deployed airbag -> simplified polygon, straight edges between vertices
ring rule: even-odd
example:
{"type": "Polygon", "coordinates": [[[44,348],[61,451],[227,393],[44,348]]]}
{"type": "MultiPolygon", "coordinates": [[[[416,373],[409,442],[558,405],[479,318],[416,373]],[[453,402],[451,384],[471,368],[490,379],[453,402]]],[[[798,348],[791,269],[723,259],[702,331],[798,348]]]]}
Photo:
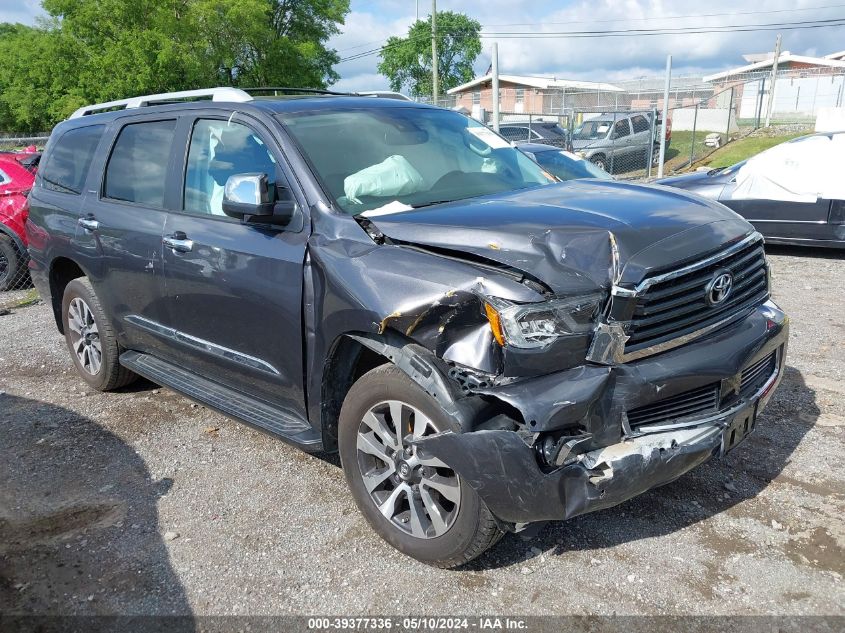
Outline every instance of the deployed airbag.
{"type": "Polygon", "coordinates": [[[360,196],[370,196],[385,197],[413,193],[421,190],[425,186],[421,174],[401,155],[392,155],[380,163],[368,167],[348,176],[344,180],[344,192],[347,199],[354,203],[360,203],[360,196]]]}
{"type": "Polygon", "coordinates": [[[797,141],[780,144],[753,157],[737,172],[736,187],[731,195],[731,199],[758,199],[812,203],[818,199],[845,200],[845,181],[842,177],[842,166],[845,159],[845,134],[811,136],[797,141]]]}

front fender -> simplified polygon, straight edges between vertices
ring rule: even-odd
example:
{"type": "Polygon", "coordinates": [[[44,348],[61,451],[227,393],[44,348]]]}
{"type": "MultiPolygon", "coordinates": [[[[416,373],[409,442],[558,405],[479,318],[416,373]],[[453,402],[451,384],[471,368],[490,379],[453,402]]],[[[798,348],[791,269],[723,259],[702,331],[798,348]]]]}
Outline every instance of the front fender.
{"type": "Polygon", "coordinates": [[[501,350],[492,338],[479,294],[496,296],[520,302],[540,301],[543,296],[507,273],[404,246],[381,244],[344,235],[342,231],[335,235],[313,234],[309,241],[304,274],[304,316],[308,369],[309,417],[313,423],[321,419],[320,397],[326,360],[339,339],[351,334],[360,343],[389,358],[427,390],[434,389],[444,395],[457,383],[446,376],[444,359],[494,375],[501,367],[501,350]],[[408,344],[417,346],[416,357],[433,359],[442,364],[432,378],[423,376],[409,355],[406,359],[398,351],[408,344]]]}

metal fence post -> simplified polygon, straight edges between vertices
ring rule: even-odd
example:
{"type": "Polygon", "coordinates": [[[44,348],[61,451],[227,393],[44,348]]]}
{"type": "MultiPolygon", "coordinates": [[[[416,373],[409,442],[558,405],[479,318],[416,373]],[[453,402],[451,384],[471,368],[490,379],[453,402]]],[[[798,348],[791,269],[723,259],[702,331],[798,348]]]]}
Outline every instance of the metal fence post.
{"type": "Polygon", "coordinates": [[[699,105],[700,104],[696,103],[695,108],[693,125],[692,132],[692,138],[691,142],[690,155],[689,166],[691,167],[693,163],[694,159],[695,145],[695,139],[697,123],[697,119],[699,110],[699,105]]]}
{"type": "Polygon", "coordinates": [[[668,54],[667,58],[663,108],[662,109],[663,119],[661,128],[660,149],[659,153],[658,178],[662,178],[664,173],[665,148],[666,132],[668,121],[668,106],[671,78],[671,74],[672,56],[668,54]]]}
{"type": "Polygon", "coordinates": [[[654,158],[654,145],[656,126],[656,122],[657,112],[656,108],[652,108],[651,113],[651,140],[650,153],[647,164],[647,178],[651,178],[652,172],[652,166],[654,158]]]}
{"type": "Polygon", "coordinates": [[[615,145],[616,138],[615,137],[615,129],[617,118],[617,114],[618,113],[614,112],[613,121],[611,128],[610,136],[611,140],[610,155],[610,159],[608,163],[608,170],[611,175],[614,173],[614,167],[615,145]]]}
{"type": "Polygon", "coordinates": [[[498,69],[498,49],[497,42],[494,42],[492,46],[492,62],[491,66],[492,72],[492,97],[493,101],[492,105],[493,115],[493,128],[497,133],[499,130],[500,109],[499,105],[500,99],[499,74],[498,69]]]}
{"type": "Polygon", "coordinates": [[[731,116],[733,110],[734,102],[734,92],[735,88],[733,85],[731,88],[729,103],[729,106],[727,114],[726,134],[725,143],[727,144],[729,141],[730,132],[731,116]]]}
{"type": "Polygon", "coordinates": [[[763,100],[765,95],[766,78],[762,77],[760,85],[759,94],[759,98],[757,110],[755,129],[760,129],[760,121],[762,113],[763,100]]]}

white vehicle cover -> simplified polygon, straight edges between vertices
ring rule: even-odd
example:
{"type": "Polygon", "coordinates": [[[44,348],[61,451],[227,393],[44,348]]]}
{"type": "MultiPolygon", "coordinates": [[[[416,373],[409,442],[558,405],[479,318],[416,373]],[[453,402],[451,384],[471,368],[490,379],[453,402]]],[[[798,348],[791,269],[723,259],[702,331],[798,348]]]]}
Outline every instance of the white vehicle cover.
{"type": "Polygon", "coordinates": [[[737,172],[736,187],[731,195],[731,199],[762,199],[811,203],[820,198],[836,200],[845,199],[845,132],[832,135],[811,136],[797,141],[782,143],[753,157],[737,172]]]}
{"type": "Polygon", "coordinates": [[[347,199],[358,204],[360,196],[370,196],[385,197],[412,193],[421,190],[424,185],[423,176],[401,155],[392,155],[380,163],[368,167],[348,176],[344,180],[344,192],[347,199]]]}

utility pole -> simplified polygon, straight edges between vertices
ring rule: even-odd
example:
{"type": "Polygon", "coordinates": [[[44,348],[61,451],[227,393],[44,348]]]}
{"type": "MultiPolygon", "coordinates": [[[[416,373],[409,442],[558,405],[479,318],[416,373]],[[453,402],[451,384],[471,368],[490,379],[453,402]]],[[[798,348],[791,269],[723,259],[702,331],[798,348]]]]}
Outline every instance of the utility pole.
{"type": "Polygon", "coordinates": [[[438,95],[438,74],[436,28],[436,0],[432,0],[431,32],[432,64],[432,100],[434,105],[437,105],[438,95]]]}
{"type": "Polygon", "coordinates": [[[778,34],[777,36],[771,75],[770,84],[768,104],[765,122],[765,127],[769,127],[771,122],[771,118],[774,102],[774,97],[778,64],[781,47],[781,34],[778,34]]]}
{"type": "Polygon", "coordinates": [[[416,20],[418,23],[419,19],[419,0],[416,0],[416,20]]]}
{"type": "Polygon", "coordinates": [[[493,128],[497,133],[499,130],[499,102],[500,98],[499,89],[498,52],[497,41],[492,44],[492,58],[491,62],[492,84],[492,96],[493,128]]]}
{"type": "Polygon", "coordinates": [[[662,114],[662,124],[660,130],[659,160],[657,177],[662,179],[664,170],[666,132],[668,118],[668,104],[670,89],[671,77],[672,55],[667,55],[666,72],[663,103],[662,114]]]}

